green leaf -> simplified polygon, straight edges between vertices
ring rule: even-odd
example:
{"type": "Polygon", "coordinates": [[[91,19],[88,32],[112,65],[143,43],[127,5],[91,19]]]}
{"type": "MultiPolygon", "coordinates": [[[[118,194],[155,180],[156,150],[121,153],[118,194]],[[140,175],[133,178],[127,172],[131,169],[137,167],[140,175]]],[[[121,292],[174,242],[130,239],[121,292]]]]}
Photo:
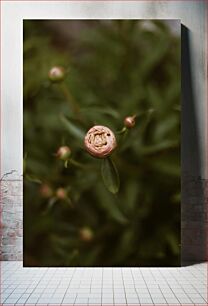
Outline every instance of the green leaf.
{"type": "Polygon", "coordinates": [[[108,157],[102,160],[101,168],[101,172],[103,180],[104,183],[106,187],[111,193],[115,194],[118,192],[120,183],[119,175],[116,167],[110,157],[108,157]]]}
{"type": "Polygon", "coordinates": [[[118,119],[119,117],[119,113],[117,111],[110,107],[101,107],[92,105],[89,107],[84,107],[81,109],[81,113],[85,115],[85,116],[88,115],[92,115],[96,117],[98,115],[96,114],[101,114],[108,115],[114,118],[118,119]]]}
{"type": "Polygon", "coordinates": [[[60,117],[62,122],[67,130],[68,130],[70,134],[76,138],[80,139],[78,140],[83,140],[85,135],[84,131],[79,127],[67,119],[65,116],[61,115],[61,117],[60,117]]]}
{"type": "Polygon", "coordinates": [[[41,184],[42,182],[40,179],[32,175],[27,175],[29,174],[25,175],[25,179],[29,181],[34,183],[41,184]]]}
{"type": "Polygon", "coordinates": [[[43,215],[45,215],[50,212],[52,208],[53,208],[55,203],[57,202],[57,198],[55,197],[54,197],[50,198],[50,199],[45,210],[43,211],[43,215]]]}
{"type": "Polygon", "coordinates": [[[136,206],[138,207],[140,203],[138,203],[138,196],[141,191],[141,185],[137,180],[133,179],[128,179],[130,180],[126,181],[124,188],[124,192],[122,195],[122,197],[121,204],[124,210],[125,211],[129,213],[129,212],[133,212],[134,214],[134,210],[136,206]],[[128,202],[128,206],[127,204],[128,202]]]}
{"type": "Polygon", "coordinates": [[[108,216],[117,222],[121,224],[127,224],[129,221],[119,206],[119,202],[118,198],[111,193],[105,188],[104,189],[103,184],[99,184],[99,182],[96,186],[96,188],[94,191],[96,195],[97,199],[98,206],[102,207],[105,212],[106,212],[108,216]]]}
{"type": "Polygon", "coordinates": [[[144,146],[140,147],[140,153],[143,155],[148,155],[160,153],[160,152],[169,150],[178,148],[179,146],[179,141],[177,140],[164,140],[157,144],[154,144],[150,146],[144,146]]]}
{"type": "Polygon", "coordinates": [[[64,163],[64,167],[67,168],[68,166],[68,161],[67,159],[64,163]]]}

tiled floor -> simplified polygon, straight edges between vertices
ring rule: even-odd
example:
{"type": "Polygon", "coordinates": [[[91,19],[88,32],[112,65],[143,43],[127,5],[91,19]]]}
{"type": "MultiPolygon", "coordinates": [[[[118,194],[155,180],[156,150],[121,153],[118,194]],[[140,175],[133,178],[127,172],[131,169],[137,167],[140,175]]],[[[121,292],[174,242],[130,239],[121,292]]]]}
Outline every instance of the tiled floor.
{"type": "Polygon", "coordinates": [[[22,262],[1,262],[1,298],[0,305],[13,305],[17,304],[26,305],[34,305],[38,304],[45,305],[78,305],[135,305],[151,305],[155,304],[182,305],[207,305],[207,264],[199,264],[191,266],[179,268],[22,268],[22,262]]]}

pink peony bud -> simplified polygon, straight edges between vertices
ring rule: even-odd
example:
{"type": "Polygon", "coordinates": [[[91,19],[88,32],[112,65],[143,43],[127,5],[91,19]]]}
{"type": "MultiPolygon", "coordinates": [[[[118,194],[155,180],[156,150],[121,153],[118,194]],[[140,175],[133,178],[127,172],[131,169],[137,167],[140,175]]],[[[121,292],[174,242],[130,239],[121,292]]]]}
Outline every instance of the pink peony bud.
{"type": "Polygon", "coordinates": [[[93,239],[94,235],[93,231],[88,227],[82,227],[84,228],[80,229],[80,237],[82,241],[89,242],[93,239]]]}
{"type": "Polygon", "coordinates": [[[50,81],[55,82],[60,82],[64,79],[65,75],[65,69],[62,67],[59,66],[55,66],[51,68],[48,74],[48,78],[49,76],[50,81]]]}
{"type": "Polygon", "coordinates": [[[117,145],[116,139],[114,134],[108,127],[102,126],[93,126],[87,133],[84,140],[84,144],[87,151],[93,156],[99,158],[104,158],[110,155],[117,145]]]}
{"type": "Polygon", "coordinates": [[[42,197],[46,198],[50,198],[53,194],[53,192],[51,188],[48,184],[42,184],[40,188],[40,193],[42,197]]]}
{"type": "Polygon", "coordinates": [[[71,154],[71,149],[67,146],[63,146],[59,148],[56,154],[56,155],[60,160],[64,160],[64,161],[68,160],[71,154]]]}
{"type": "Polygon", "coordinates": [[[57,189],[56,192],[56,197],[61,200],[63,200],[67,198],[67,193],[65,189],[61,187],[57,189]]]}
{"type": "Polygon", "coordinates": [[[134,127],[136,122],[135,121],[135,116],[129,116],[124,119],[124,123],[125,127],[130,128],[134,127]]]}

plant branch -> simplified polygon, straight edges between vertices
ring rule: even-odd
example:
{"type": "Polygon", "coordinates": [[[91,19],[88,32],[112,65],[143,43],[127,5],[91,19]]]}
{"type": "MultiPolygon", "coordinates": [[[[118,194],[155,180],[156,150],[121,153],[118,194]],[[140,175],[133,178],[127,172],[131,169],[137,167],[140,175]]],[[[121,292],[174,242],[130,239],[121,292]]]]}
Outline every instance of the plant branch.
{"type": "Polygon", "coordinates": [[[67,84],[63,82],[61,83],[60,84],[60,88],[64,96],[69,104],[71,109],[72,109],[74,114],[78,117],[80,117],[80,109],[79,105],[71,93],[69,89],[66,85],[67,84]]]}

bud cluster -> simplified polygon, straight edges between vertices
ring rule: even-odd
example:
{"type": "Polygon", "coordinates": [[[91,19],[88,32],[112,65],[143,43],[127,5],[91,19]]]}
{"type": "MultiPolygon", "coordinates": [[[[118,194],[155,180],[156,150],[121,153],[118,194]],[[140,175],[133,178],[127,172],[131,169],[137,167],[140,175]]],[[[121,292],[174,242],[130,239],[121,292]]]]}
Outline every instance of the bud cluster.
{"type": "Polygon", "coordinates": [[[63,67],[59,66],[55,66],[51,68],[48,74],[49,80],[53,82],[60,82],[64,80],[65,76],[65,69],[63,67]]]}
{"type": "Polygon", "coordinates": [[[57,158],[64,161],[68,160],[71,154],[71,149],[67,146],[63,146],[59,147],[59,148],[56,154],[57,158]]]}
{"type": "Polygon", "coordinates": [[[94,235],[94,234],[91,228],[87,227],[82,227],[84,228],[81,228],[79,233],[80,235],[80,239],[85,242],[89,242],[93,239],[94,235]]]}
{"type": "Polygon", "coordinates": [[[129,116],[125,118],[124,121],[124,126],[127,128],[133,128],[134,127],[136,123],[135,118],[135,116],[129,116]]]}

